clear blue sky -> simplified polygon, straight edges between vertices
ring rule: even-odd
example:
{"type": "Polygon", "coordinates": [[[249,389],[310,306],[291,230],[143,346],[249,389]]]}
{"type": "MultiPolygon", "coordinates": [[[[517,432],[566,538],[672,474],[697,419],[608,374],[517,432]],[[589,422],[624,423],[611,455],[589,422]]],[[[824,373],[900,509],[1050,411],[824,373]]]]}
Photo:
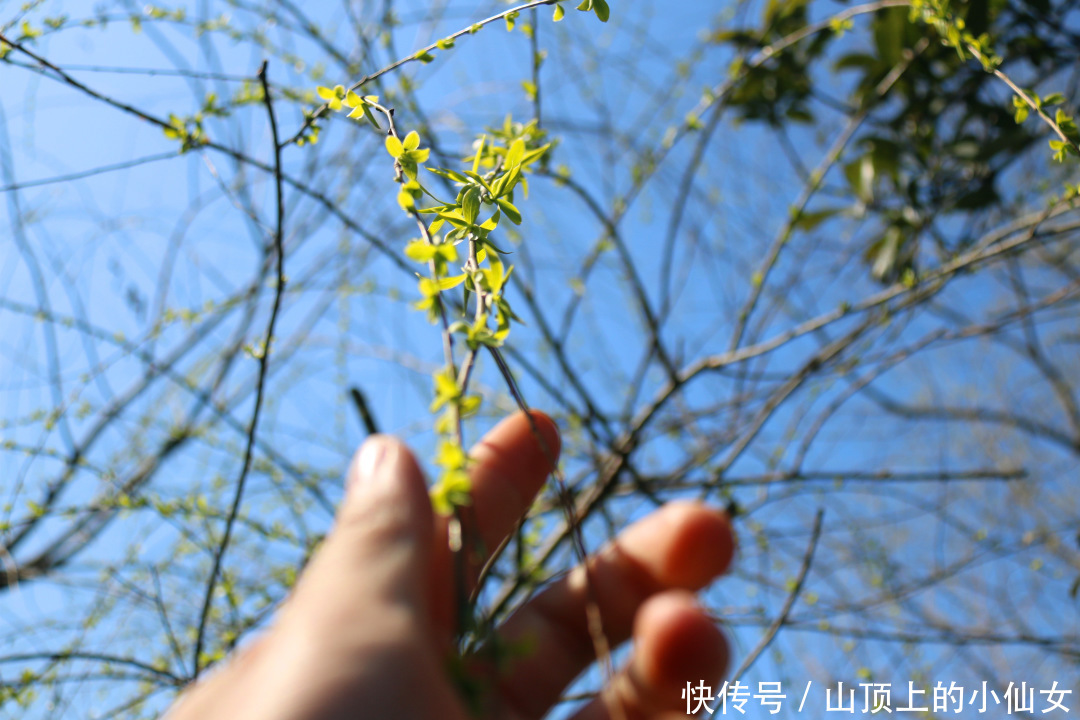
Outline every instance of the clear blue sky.
{"type": "MultiPolygon", "coordinates": [[[[250,318],[241,299],[260,271],[274,199],[269,175],[212,150],[180,155],[158,127],[10,62],[0,70],[0,441],[14,444],[0,452],[0,522],[18,521],[99,422],[175,352],[179,361],[130,401],[92,444],[58,508],[77,508],[139,470],[160,444],[194,415],[200,435],[161,465],[140,493],[155,502],[226,507],[237,472],[257,364],[243,351],[228,365],[226,348],[259,340],[271,300],[265,282],[250,318]],[[211,413],[186,381],[208,388],[229,409],[211,413]]],[[[814,680],[811,701],[824,708],[824,683],[838,679],[894,683],[894,699],[905,696],[908,680],[1076,682],[1076,669],[1033,652],[951,647],[829,635],[830,628],[932,632],[932,620],[994,626],[978,604],[1008,588],[1023,622],[1010,618],[1001,634],[1077,635],[1076,605],[1065,594],[1076,571],[1049,536],[1067,526],[1074,500],[1049,508],[1037,504],[1075,478],[1076,458],[1035,442],[1009,444],[998,435],[892,421],[857,398],[817,435],[803,466],[813,471],[1031,466],[1045,494],[1017,495],[1003,484],[803,484],[797,491],[748,485],[733,492],[750,514],[737,576],[714,587],[706,601],[730,620],[736,665],[780,608],[799,568],[816,508],[828,505],[821,556],[786,629],[743,681],[783,680],[790,699],[814,680]],[[930,594],[849,613],[847,604],[966,562],[971,565],[930,594]]],[[[287,191],[287,293],[244,517],[284,532],[271,540],[242,528],[227,565],[250,595],[235,612],[257,615],[260,587],[303,557],[304,542],[328,527],[330,515],[290,473],[294,469],[332,503],[340,496],[338,477],[363,434],[347,395],[350,385],[362,388],[382,429],[408,438],[425,458],[430,453],[429,376],[442,360],[438,331],[413,310],[414,280],[311,198],[291,187],[287,191]]],[[[277,24],[204,0],[189,4],[184,22],[155,21],[136,3],[103,5],[107,28],[76,26],[97,16],[90,3],[45,1],[24,16],[34,27],[67,12],[71,19],[29,45],[96,92],[157,117],[194,114],[210,92],[227,102],[251,79],[267,53],[213,30],[196,36],[190,25],[228,13],[231,26],[263,32],[276,51],[268,69],[275,87],[301,91],[350,81],[507,6],[490,2],[399,2],[390,44],[361,51],[341,2],[304,3],[303,10],[360,68],[354,75],[287,23],[298,22],[284,4],[277,24]],[[290,68],[282,52],[305,61],[290,68]]],[[[552,157],[607,210],[633,186],[633,163],[727,74],[731,53],[702,41],[708,29],[756,22],[762,5],[656,1],[614,4],[609,25],[571,11],[557,27],[540,8],[542,125],[561,140],[552,157]]],[[[673,303],[663,334],[679,365],[727,350],[737,312],[751,292],[753,274],[799,193],[798,173],[769,131],[725,118],[705,152],[689,197],[670,283],[660,281],[665,236],[697,135],[681,140],[619,227],[653,308],[671,287],[673,303]]],[[[582,400],[542,339],[541,323],[520,290],[531,287],[538,309],[557,333],[569,307],[578,307],[564,339],[574,374],[621,431],[628,397],[636,413],[667,381],[659,364],[637,376],[647,331],[617,251],[607,248],[583,283],[582,263],[605,230],[582,200],[549,179],[533,178],[520,233],[502,235],[521,283],[510,296],[527,325],[514,329],[512,344],[582,413],[582,400]]],[[[193,626],[209,556],[198,546],[221,522],[197,509],[168,518],[141,510],[109,526],[57,582],[29,582],[0,596],[0,645],[16,650],[81,644],[154,659],[145,637],[171,661],[157,613],[124,587],[150,587],[158,570],[178,629],[193,626]],[[100,610],[102,624],[83,631],[82,618],[100,610]]],[[[520,84],[531,77],[529,38],[498,24],[466,38],[427,66],[409,65],[372,92],[395,96],[399,128],[430,127],[425,137],[452,158],[466,155],[473,135],[509,114],[526,121],[534,111],[520,84]],[[422,113],[401,100],[401,78],[411,78],[422,113]]],[[[416,232],[394,203],[391,162],[379,136],[339,116],[327,123],[318,146],[284,149],[285,169],[397,253],[416,232]]],[[[874,230],[847,218],[806,234],[777,268],[748,334],[751,342],[777,336],[803,320],[877,292],[855,245],[874,230]]],[[[978,342],[943,346],[906,362],[875,385],[905,399],[980,399],[1029,405],[1055,423],[1062,417],[1028,371],[1015,369],[1008,352],[978,342]]],[[[702,412],[695,424],[653,428],[636,459],[641,473],[667,473],[696,453],[709,459],[691,473],[698,480],[718,461],[727,415],[704,411],[739,395],[733,375],[715,375],[695,382],[676,409],[702,412]]],[[[819,413],[848,388],[841,374],[811,383],[774,415],[727,474],[744,479],[787,466],[819,413]]],[[[272,160],[266,115],[257,103],[205,122],[208,136],[264,163],[272,160]]],[[[748,392],[791,370],[851,324],[840,323],[749,364],[748,392]]],[[[872,332],[857,353],[875,361],[948,323],[927,311],[872,332]]],[[[523,371],[522,388],[530,403],[555,414],[568,438],[567,475],[589,468],[586,439],[569,410],[523,371]]],[[[1007,306],[1001,276],[959,281],[942,302],[981,318],[1007,306]]],[[[822,103],[819,126],[794,131],[790,140],[810,167],[817,163],[845,118],[822,103]]],[[[494,367],[482,361],[476,383],[487,399],[486,414],[467,428],[471,438],[513,407],[494,367]]],[[[52,717],[91,717],[117,700],[90,682],[52,717]]],[[[21,560],[48,546],[73,520],[58,511],[18,549],[21,560]]],[[[651,505],[639,497],[611,504],[621,522],[644,514],[651,505]]],[[[0,27],[17,36],[23,17],[16,3],[0,4],[0,27]]],[[[810,209],[826,208],[846,180],[835,170],[810,209]]],[[[352,3],[365,28],[379,23],[382,3],[352,3]]],[[[284,135],[300,128],[298,106],[278,104],[284,135]]],[[[598,519],[588,536],[597,545],[610,530],[598,519]]],[[[824,2],[811,7],[816,20],[838,7],[824,2]]],[[[851,42],[865,43],[859,18],[851,42]]],[[[843,96],[843,76],[826,89],[843,96]]]]}

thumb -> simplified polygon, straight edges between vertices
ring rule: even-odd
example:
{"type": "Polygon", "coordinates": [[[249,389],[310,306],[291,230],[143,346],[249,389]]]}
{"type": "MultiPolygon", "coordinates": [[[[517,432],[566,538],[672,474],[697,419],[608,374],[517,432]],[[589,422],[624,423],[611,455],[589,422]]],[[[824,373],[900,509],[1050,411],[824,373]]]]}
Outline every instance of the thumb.
{"type": "Polygon", "coordinates": [[[430,556],[433,540],[433,514],[422,472],[410,450],[400,441],[389,436],[375,435],[368,439],[354,457],[346,476],[346,493],[333,528],[323,546],[313,559],[296,592],[296,610],[309,609],[332,629],[340,622],[355,622],[358,608],[404,610],[416,620],[426,619],[430,556]]]}

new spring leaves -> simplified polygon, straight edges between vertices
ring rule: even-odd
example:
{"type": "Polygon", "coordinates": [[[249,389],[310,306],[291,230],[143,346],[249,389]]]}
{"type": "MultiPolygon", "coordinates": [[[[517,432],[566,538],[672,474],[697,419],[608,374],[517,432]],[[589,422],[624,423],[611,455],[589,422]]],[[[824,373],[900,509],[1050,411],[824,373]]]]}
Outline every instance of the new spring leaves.
{"type": "MultiPolygon", "coordinates": [[[[1080,133],[1073,118],[1060,107],[1056,110],[1053,124],[1061,139],[1049,139],[1049,144],[1054,153],[1054,159],[1059,162],[1064,162],[1067,155],[1079,155],[1077,148],[1080,143],[1080,133]]],[[[1065,103],[1065,97],[1060,93],[1054,93],[1042,99],[1037,93],[1031,90],[1026,90],[1026,99],[1019,96],[1013,96],[1014,114],[1015,121],[1019,124],[1023,123],[1029,116],[1029,108],[1033,108],[1037,112],[1046,111],[1048,108],[1065,103]]]]}
{"type": "Polygon", "coordinates": [[[490,238],[504,216],[517,225],[523,218],[514,203],[514,192],[519,184],[527,191],[526,171],[546,154],[552,143],[543,143],[546,134],[533,122],[524,125],[507,118],[503,127],[478,137],[473,156],[464,160],[472,169],[457,171],[447,168],[428,168],[458,190],[454,202],[443,202],[419,181],[418,167],[429,159],[430,150],[421,148],[418,134],[413,130],[402,140],[391,134],[386,139],[386,149],[393,158],[401,186],[397,197],[401,208],[417,220],[423,236],[407,243],[405,256],[428,268],[428,275],[419,275],[418,288],[422,298],[413,306],[426,312],[430,321],[444,320],[444,333],[462,336],[470,354],[459,373],[451,353],[444,368],[434,376],[435,395],[430,409],[438,415],[434,429],[441,439],[435,461],[442,473],[432,490],[432,501],[438,512],[447,513],[469,501],[468,458],[462,446],[461,420],[479,411],[481,397],[467,393],[469,370],[480,347],[499,347],[510,332],[511,321],[518,321],[503,293],[512,270],[500,258],[505,253],[490,238]],[[464,286],[459,317],[451,322],[447,315],[455,309],[442,299],[442,292],[464,286]],[[417,205],[426,195],[438,204],[421,208],[417,205]],[[450,274],[451,263],[458,263],[465,256],[458,274],[450,274]],[[422,217],[435,215],[429,224],[422,217]],[[437,233],[448,228],[441,238],[437,233]]]}
{"type": "Polygon", "coordinates": [[[336,112],[341,110],[345,106],[351,108],[348,118],[358,119],[362,117],[368,120],[376,129],[381,129],[370,110],[372,105],[378,102],[379,97],[374,95],[360,96],[352,91],[346,91],[342,85],[338,85],[333,88],[317,87],[317,95],[326,102],[329,109],[336,112]]]}
{"type": "MultiPolygon", "coordinates": [[[[527,174],[552,146],[536,121],[521,124],[507,117],[501,128],[490,129],[476,139],[472,156],[463,160],[469,169],[427,168],[444,188],[457,191],[453,202],[443,200],[424,182],[433,177],[419,172],[430,157],[430,148],[422,148],[420,135],[414,130],[401,137],[396,129],[392,110],[380,105],[378,96],[360,96],[351,87],[316,88],[328,111],[339,112],[349,107],[349,118],[366,121],[381,131],[374,112],[385,116],[389,128],[384,144],[394,163],[398,205],[417,223],[422,236],[407,243],[404,255],[427,270],[418,274],[419,300],[413,305],[434,323],[441,322],[444,339],[445,365],[434,377],[434,396],[430,410],[437,415],[434,428],[439,437],[435,462],[441,473],[430,494],[436,511],[447,514],[470,501],[469,459],[463,445],[462,420],[478,412],[482,399],[467,389],[479,349],[501,347],[508,335],[513,321],[520,322],[503,294],[513,268],[501,260],[506,253],[491,238],[503,218],[518,226],[524,219],[514,200],[518,185],[526,197],[528,192],[527,174]],[[462,286],[462,302],[447,302],[442,294],[462,286]],[[460,337],[467,352],[459,364],[456,359],[453,338],[460,337]]],[[[452,49],[456,36],[477,31],[485,24],[503,17],[512,32],[518,12],[510,10],[418,51],[411,59],[426,63],[434,60],[433,52],[452,49]]],[[[583,0],[576,9],[594,13],[603,23],[609,20],[610,10],[606,0],[583,0]]],[[[316,142],[318,129],[314,121],[323,108],[305,115],[305,128],[311,130],[296,141],[316,142]]],[[[556,1],[554,21],[562,20],[565,9],[556,1]]]]}
{"type": "MultiPolygon", "coordinates": [[[[575,8],[582,11],[593,11],[602,22],[608,22],[610,11],[606,0],[584,0],[575,8]]],[[[555,20],[561,19],[561,6],[557,6],[555,20]]]]}
{"type": "Polygon", "coordinates": [[[506,253],[490,238],[504,217],[517,226],[523,218],[513,199],[519,184],[527,195],[527,174],[552,146],[536,122],[516,123],[508,116],[501,128],[491,129],[475,141],[473,156],[463,159],[470,169],[426,168],[458,192],[452,203],[442,200],[421,181],[420,169],[430,158],[430,148],[422,148],[419,134],[415,130],[400,138],[392,121],[392,112],[379,104],[376,96],[360,96],[340,85],[333,88],[319,87],[318,92],[332,112],[350,108],[349,118],[365,119],[378,128],[372,109],[384,114],[390,127],[384,146],[394,161],[398,205],[417,222],[422,235],[406,244],[405,255],[428,270],[418,274],[419,300],[413,305],[433,322],[443,321],[444,334],[461,336],[470,355],[462,363],[459,373],[450,342],[445,367],[434,376],[434,397],[430,408],[437,416],[434,428],[440,439],[435,461],[442,473],[432,489],[433,504],[439,512],[450,513],[456,506],[467,504],[469,496],[468,458],[463,448],[461,421],[479,411],[481,397],[467,393],[470,372],[479,348],[501,346],[510,331],[512,321],[519,321],[503,294],[513,268],[504,264],[500,257],[506,253]],[[458,306],[444,301],[443,293],[463,285],[463,300],[458,306]],[[426,207],[420,206],[426,196],[429,200],[426,207]]]}

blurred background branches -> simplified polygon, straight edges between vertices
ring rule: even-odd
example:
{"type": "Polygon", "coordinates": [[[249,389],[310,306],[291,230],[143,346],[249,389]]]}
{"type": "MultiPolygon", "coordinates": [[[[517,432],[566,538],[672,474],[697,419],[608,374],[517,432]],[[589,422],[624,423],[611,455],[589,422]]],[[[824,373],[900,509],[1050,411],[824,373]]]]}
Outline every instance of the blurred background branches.
{"type": "MultiPolygon", "coordinates": [[[[39,0],[0,5],[0,711],[8,717],[155,717],[187,681],[264,626],[329,528],[350,454],[371,429],[403,435],[425,460],[435,453],[430,378],[444,362],[441,334],[416,311],[416,266],[403,253],[418,227],[401,209],[382,129],[327,111],[315,88],[363,84],[406,133],[415,130],[439,167],[469,169],[475,138],[535,124],[555,144],[529,174],[520,227],[504,222],[490,237],[515,267],[504,292],[523,321],[501,351],[525,401],[552,414],[564,434],[563,470],[589,550],[666,499],[689,497],[736,508],[741,551],[733,574],[703,596],[730,634],[744,682],[892,682],[897,706],[911,682],[1080,687],[1080,512],[1076,482],[1080,461],[1080,251],[1075,150],[1080,14],[1072,0],[813,2],[806,0],[611,3],[609,19],[533,2],[523,9],[499,2],[200,0],[168,6],[39,0]]],[[[574,562],[570,533],[553,487],[538,502],[478,597],[496,620],[574,562]]],[[[517,405],[493,357],[478,352],[470,381],[484,408],[462,426],[466,444],[517,405]]],[[[451,198],[457,189],[430,176],[428,185],[451,198]]],[[[588,695],[597,678],[585,676],[572,696],[588,695]]]]}

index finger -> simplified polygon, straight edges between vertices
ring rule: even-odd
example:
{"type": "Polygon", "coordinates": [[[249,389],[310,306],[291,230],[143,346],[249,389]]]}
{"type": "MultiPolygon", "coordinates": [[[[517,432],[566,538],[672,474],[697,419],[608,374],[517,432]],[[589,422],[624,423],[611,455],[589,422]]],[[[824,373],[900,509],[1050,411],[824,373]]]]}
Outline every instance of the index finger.
{"type": "Polygon", "coordinates": [[[549,475],[555,468],[561,447],[558,429],[547,415],[539,411],[517,413],[503,420],[472,448],[470,455],[475,464],[471,473],[473,506],[469,515],[474,527],[467,528],[476,533],[485,557],[511,532],[528,509],[549,475]]]}
{"type": "MultiPolygon", "coordinates": [[[[519,412],[501,421],[471,449],[471,504],[461,511],[465,545],[467,594],[482,566],[516,526],[555,467],[561,447],[559,433],[555,424],[544,412],[519,412]]],[[[433,602],[431,606],[437,626],[452,629],[453,606],[444,599],[458,596],[448,542],[449,519],[440,516],[437,521],[435,537],[436,546],[433,561],[433,602]]]]}

